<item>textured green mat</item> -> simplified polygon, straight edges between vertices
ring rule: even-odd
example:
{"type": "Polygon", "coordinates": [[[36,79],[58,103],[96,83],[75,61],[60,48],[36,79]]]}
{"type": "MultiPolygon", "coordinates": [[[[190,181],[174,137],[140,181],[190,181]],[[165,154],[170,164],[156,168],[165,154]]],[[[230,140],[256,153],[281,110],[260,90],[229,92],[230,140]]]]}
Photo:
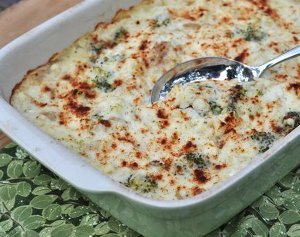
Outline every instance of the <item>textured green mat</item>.
{"type": "MultiPolygon", "coordinates": [[[[38,236],[45,237],[49,236],[60,237],[78,236],[79,237],[92,236],[115,237],[136,237],[140,235],[124,225],[105,211],[97,207],[69,185],[31,158],[25,151],[15,144],[10,144],[0,151],[0,237],[34,237],[38,236]]],[[[300,167],[281,180],[269,191],[241,213],[219,229],[208,235],[224,237],[228,236],[241,237],[245,236],[276,237],[286,236],[295,237],[300,237],[300,167]]]]}

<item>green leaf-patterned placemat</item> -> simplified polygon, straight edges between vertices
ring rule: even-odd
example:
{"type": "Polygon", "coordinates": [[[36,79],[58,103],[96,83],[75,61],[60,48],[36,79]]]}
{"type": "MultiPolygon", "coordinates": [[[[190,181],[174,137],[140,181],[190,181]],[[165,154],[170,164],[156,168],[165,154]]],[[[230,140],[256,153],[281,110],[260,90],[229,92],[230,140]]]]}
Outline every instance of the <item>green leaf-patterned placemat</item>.
{"type": "MultiPolygon", "coordinates": [[[[98,236],[107,237],[137,237],[141,235],[127,227],[108,213],[95,205],[69,185],[29,156],[22,148],[13,143],[0,150],[0,237],[67,237],[71,236],[78,237],[98,236]]],[[[228,237],[259,236],[282,237],[280,236],[300,237],[300,167],[278,182],[273,188],[225,225],[207,236],[211,237],[228,237]]]]}

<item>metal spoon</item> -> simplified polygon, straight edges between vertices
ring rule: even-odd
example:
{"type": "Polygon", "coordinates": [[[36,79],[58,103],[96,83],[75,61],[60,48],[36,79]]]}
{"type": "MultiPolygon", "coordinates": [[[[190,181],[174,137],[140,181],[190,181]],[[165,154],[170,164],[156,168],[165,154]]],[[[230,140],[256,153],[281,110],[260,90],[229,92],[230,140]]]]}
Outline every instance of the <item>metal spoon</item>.
{"type": "Polygon", "coordinates": [[[159,100],[164,99],[174,86],[178,84],[182,85],[188,83],[203,81],[211,79],[214,80],[226,80],[237,79],[241,82],[247,82],[260,77],[266,70],[283,61],[300,55],[300,45],[290,50],[264,64],[256,67],[252,67],[236,61],[221,57],[209,57],[199,58],[179,64],[170,70],[157,81],[154,86],[151,93],[151,104],[159,100]]]}

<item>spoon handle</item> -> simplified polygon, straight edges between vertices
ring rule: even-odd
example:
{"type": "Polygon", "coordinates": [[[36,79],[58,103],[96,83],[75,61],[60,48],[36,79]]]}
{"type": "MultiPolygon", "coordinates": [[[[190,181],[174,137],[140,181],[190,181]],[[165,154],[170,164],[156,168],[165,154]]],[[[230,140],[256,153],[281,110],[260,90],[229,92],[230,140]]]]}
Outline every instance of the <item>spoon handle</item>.
{"type": "Polygon", "coordinates": [[[278,64],[279,63],[292,58],[296,57],[300,55],[300,45],[292,49],[287,51],[281,55],[273,59],[262,65],[257,67],[258,71],[258,77],[260,77],[263,72],[267,69],[272,67],[278,64]]]}

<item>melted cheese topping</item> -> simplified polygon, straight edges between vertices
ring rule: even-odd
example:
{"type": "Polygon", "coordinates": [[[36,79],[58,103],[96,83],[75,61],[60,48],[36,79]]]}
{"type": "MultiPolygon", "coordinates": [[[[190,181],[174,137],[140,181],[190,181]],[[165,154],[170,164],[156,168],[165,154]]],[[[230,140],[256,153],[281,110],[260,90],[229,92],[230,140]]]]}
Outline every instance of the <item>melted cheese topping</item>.
{"type": "Polygon", "coordinates": [[[51,58],[47,64],[28,72],[23,81],[15,87],[11,100],[12,105],[43,130],[86,158],[101,170],[117,181],[145,196],[157,199],[181,199],[194,196],[208,189],[242,169],[258,154],[266,151],[278,139],[284,136],[300,124],[300,59],[291,60],[268,71],[261,80],[239,85],[235,80],[221,82],[210,81],[173,88],[166,100],[149,105],[150,92],[156,80],[174,65],[197,57],[212,56],[223,56],[241,61],[250,65],[257,65],[300,43],[300,2],[296,0],[247,0],[243,1],[223,0],[147,0],[127,11],[120,11],[114,18],[112,23],[100,23],[93,32],[82,37],[66,49],[51,58]]]}

